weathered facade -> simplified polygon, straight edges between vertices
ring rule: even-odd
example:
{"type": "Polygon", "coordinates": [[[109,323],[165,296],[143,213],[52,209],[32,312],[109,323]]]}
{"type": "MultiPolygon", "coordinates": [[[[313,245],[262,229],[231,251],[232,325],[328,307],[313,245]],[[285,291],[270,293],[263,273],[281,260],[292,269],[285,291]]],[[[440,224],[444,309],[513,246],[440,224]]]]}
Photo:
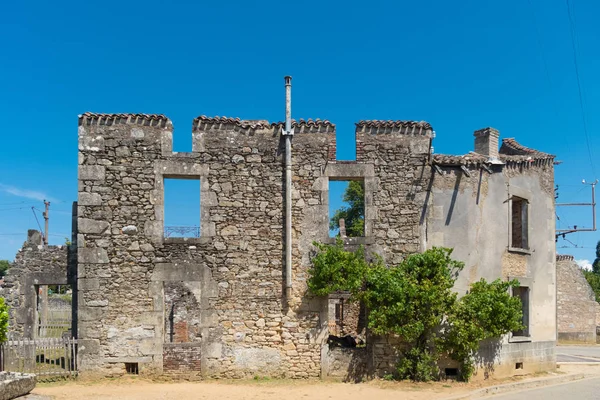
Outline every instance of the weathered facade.
{"type": "MultiPolygon", "coordinates": [[[[9,320],[9,337],[34,339],[38,334],[43,317],[40,313],[40,300],[44,299],[39,295],[44,293],[47,300],[47,293],[39,290],[44,286],[51,285],[70,285],[75,292],[77,285],[76,266],[72,251],[66,246],[53,246],[43,247],[41,233],[35,230],[29,230],[27,240],[17,254],[5,278],[4,286],[0,288],[0,296],[4,297],[10,307],[9,320]]],[[[74,304],[73,316],[76,312],[76,304],[74,304]]],[[[70,318],[76,323],[76,318],[70,318]]]]}
{"type": "Polygon", "coordinates": [[[329,242],[329,182],[333,180],[360,180],[365,184],[365,237],[347,239],[347,246],[365,245],[367,253],[379,253],[389,264],[400,262],[405,256],[435,246],[455,247],[454,256],[467,264],[455,288],[461,294],[477,279],[518,278],[524,287],[514,294],[528,300],[528,331],[513,334],[483,351],[499,374],[514,374],[517,362],[525,372],[553,368],[556,333],[555,311],[553,157],[521,146],[512,139],[505,140],[498,154],[498,134],[492,128],[476,132],[476,152],[465,156],[434,156],[430,152],[434,132],[427,122],[397,121],[361,121],[356,124],[356,161],[336,161],[336,126],[328,121],[295,121],[292,160],[292,291],[285,295],[285,187],[281,123],[200,117],[194,120],[192,153],[172,152],[172,123],[162,115],[85,113],[79,117],[79,190],[73,248],[77,254],[77,335],[79,342],[79,365],[82,374],[118,374],[137,367],[141,373],[159,373],[191,377],[237,377],[264,376],[302,378],[325,376],[356,376],[390,373],[397,356],[383,338],[367,338],[367,348],[331,352],[326,343],[330,331],[364,335],[364,314],[357,308],[339,306],[344,296],[328,299],[308,296],[306,282],[313,241],[329,242]],[[173,238],[164,235],[164,180],[168,178],[200,180],[200,238],[173,238]]]}
{"type": "Polygon", "coordinates": [[[557,255],[557,307],[558,329],[558,340],[567,343],[596,343],[597,317],[600,313],[600,304],[596,303],[594,292],[585,278],[581,269],[574,260],[573,256],[567,255],[557,255]]]}
{"type": "Polygon", "coordinates": [[[554,156],[521,146],[513,139],[504,139],[498,152],[498,131],[488,128],[475,132],[475,152],[459,157],[434,155],[433,175],[427,212],[423,212],[427,235],[426,247],[441,246],[454,248],[453,257],[466,263],[454,287],[460,295],[466,293],[472,283],[483,278],[489,281],[499,278],[519,280],[521,286],[512,293],[520,297],[524,305],[524,331],[511,333],[501,341],[485,343],[479,354],[481,366],[493,366],[494,373],[500,375],[535,372],[554,368],[556,364],[555,352],[556,334],[555,212],[554,181],[554,156]]]}

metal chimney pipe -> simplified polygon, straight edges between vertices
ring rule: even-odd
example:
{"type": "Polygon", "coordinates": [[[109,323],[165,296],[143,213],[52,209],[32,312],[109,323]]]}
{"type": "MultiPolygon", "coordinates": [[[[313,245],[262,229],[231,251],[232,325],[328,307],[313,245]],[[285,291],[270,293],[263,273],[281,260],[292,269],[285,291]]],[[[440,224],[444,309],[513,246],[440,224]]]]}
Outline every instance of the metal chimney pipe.
{"type": "Polygon", "coordinates": [[[285,113],[286,117],[285,124],[285,130],[282,135],[285,135],[285,150],[286,186],[285,190],[286,196],[285,202],[286,206],[285,215],[285,262],[286,270],[285,274],[286,284],[286,299],[290,300],[292,292],[292,203],[292,156],[291,139],[293,132],[291,125],[291,76],[285,76],[286,103],[286,108],[285,113]]]}

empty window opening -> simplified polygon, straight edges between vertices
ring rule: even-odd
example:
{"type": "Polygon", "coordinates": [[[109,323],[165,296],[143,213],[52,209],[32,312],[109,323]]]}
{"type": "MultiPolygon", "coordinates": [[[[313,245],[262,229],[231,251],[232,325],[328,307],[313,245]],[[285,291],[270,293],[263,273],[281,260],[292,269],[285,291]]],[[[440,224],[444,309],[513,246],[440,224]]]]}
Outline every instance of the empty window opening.
{"type": "Polygon", "coordinates": [[[164,178],[164,238],[189,238],[200,237],[200,181],[199,177],[182,178],[164,178]]]}
{"type": "Polygon", "coordinates": [[[520,286],[513,288],[513,296],[517,297],[521,300],[522,306],[523,317],[522,318],[522,324],[524,328],[513,332],[513,336],[528,337],[529,335],[529,288],[527,287],[520,286]]]}
{"type": "Polygon", "coordinates": [[[125,363],[125,369],[127,374],[129,374],[138,375],[139,373],[138,363],[125,363]]]}
{"type": "Polygon", "coordinates": [[[515,369],[523,369],[523,362],[517,362],[515,365],[515,369]]]}
{"type": "Polygon", "coordinates": [[[341,326],[339,327],[343,326],[343,299],[341,299],[340,302],[335,304],[335,319],[336,325],[341,326]]]}
{"type": "Polygon", "coordinates": [[[329,190],[329,195],[330,237],[360,237],[364,236],[365,208],[364,181],[330,181],[329,190]]]}
{"type": "Polygon", "coordinates": [[[36,292],[35,333],[36,338],[59,338],[72,336],[72,315],[73,311],[72,302],[72,290],[71,285],[35,285],[36,292]]]}
{"type": "Polygon", "coordinates": [[[329,298],[328,311],[329,309],[328,326],[329,334],[328,344],[333,347],[344,347],[348,348],[361,347],[365,347],[366,333],[366,329],[365,320],[363,314],[365,309],[361,302],[348,302],[349,295],[338,292],[329,298]]]}
{"type": "Polygon", "coordinates": [[[515,248],[528,249],[528,203],[526,199],[517,197],[513,197],[511,203],[511,246],[515,248]]]}
{"type": "Polygon", "coordinates": [[[444,373],[447,378],[454,378],[458,377],[458,368],[445,368],[445,372],[444,373]]]}

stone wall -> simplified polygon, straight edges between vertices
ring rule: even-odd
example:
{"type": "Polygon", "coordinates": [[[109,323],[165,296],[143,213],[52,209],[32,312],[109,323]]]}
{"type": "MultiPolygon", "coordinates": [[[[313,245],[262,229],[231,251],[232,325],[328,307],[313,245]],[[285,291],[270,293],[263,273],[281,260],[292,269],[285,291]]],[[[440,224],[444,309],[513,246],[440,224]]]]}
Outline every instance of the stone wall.
{"type": "MultiPolygon", "coordinates": [[[[8,271],[4,281],[4,287],[0,288],[0,296],[4,297],[9,308],[9,338],[35,338],[37,323],[36,319],[37,299],[37,289],[39,285],[48,285],[57,284],[64,285],[71,284],[74,292],[76,289],[76,276],[74,264],[70,258],[71,252],[67,246],[43,246],[41,233],[31,229],[28,233],[28,238],[16,255],[14,261],[8,271]]],[[[76,309],[74,304],[74,314],[76,309]]]]}
{"type": "Polygon", "coordinates": [[[580,268],[574,260],[572,256],[562,255],[558,255],[556,268],[557,272],[557,306],[558,328],[558,338],[560,342],[596,343],[596,328],[597,324],[596,319],[598,304],[595,300],[595,296],[580,268]]]}
{"type": "Polygon", "coordinates": [[[300,121],[294,124],[292,210],[293,241],[292,292],[286,299],[284,289],[284,208],[282,124],[224,118],[198,117],[194,122],[192,153],[172,153],[172,123],[163,116],[122,114],[104,115],[85,113],[79,120],[79,201],[78,214],[79,338],[83,346],[79,359],[82,373],[123,374],[125,363],[140,363],[140,373],[165,370],[164,362],[172,360],[177,348],[171,343],[196,343],[199,349],[202,376],[241,377],[260,375],[291,377],[318,377],[321,373],[321,348],[327,337],[328,311],[327,299],[308,296],[306,282],[313,240],[328,241],[329,180],[363,180],[365,185],[365,237],[349,240],[350,244],[366,244],[368,252],[377,252],[394,263],[407,254],[420,250],[419,212],[425,199],[428,175],[425,171],[432,131],[427,123],[362,121],[357,124],[357,162],[335,161],[335,126],[327,121],[300,121]],[[201,238],[164,238],[163,178],[200,179],[201,238]]]}

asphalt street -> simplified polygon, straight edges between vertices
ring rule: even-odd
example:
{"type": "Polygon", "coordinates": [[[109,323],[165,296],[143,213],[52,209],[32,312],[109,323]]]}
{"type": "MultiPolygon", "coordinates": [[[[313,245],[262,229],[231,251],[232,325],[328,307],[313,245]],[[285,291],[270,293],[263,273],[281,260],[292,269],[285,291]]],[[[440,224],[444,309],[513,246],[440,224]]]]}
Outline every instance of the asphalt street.
{"type": "Polygon", "coordinates": [[[593,400],[600,400],[600,377],[588,379],[552,386],[545,387],[537,389],[533,389],[505,394],[488,396],[484,399],[509,400],[537,400],[560,399],[593,400]]]}
{"type": "MultiPolygon", "coordinates": [[[[556,352],[557,356],[557,362],[600,362],[600,346],[557,346],[556,352]]],[[[598,398],[600,400],[600,394],[598,398]]]]}

